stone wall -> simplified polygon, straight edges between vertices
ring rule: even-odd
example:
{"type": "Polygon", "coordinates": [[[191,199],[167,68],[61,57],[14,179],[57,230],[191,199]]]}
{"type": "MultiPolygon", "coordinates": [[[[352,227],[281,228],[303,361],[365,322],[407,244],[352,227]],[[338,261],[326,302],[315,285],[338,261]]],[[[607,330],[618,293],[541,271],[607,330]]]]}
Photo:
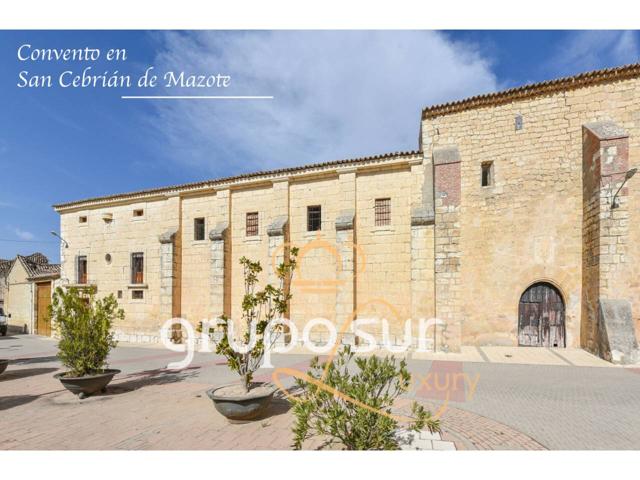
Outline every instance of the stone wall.
{"type": "Polygon", "coordinates": [[[17,333],[32,333],[34,328],[34,315],[35,311],[34,302],[34,283],[27,281],[27,272],[20,261],[17,258],[7,278],[7,287],[5,297],[4,309],[6,314],[11,314],[11,318],[8,319],[9,331],[17,333]]]}
{"type": "Polygon", "coordinates": [[[172,294],[168,300],[166,290],[161,290],[161,281],[167,274],[162,272],[162,254],[160,236],[171,230],[179,233],[180,223],[180,196],[175,196],[147,198],[143,201],[123,202],[94,208],[74,209],[61,215],[61,235],[68,243],[68,248],[62,248],[61,269],[61,285],[77,284],[76,259],[80,254],[88,257],[88,282],[97,286],[99,296],[114,294],[125,311],[125,319],[116,326],[118,338],[125,341],[147,342],[158,341],[161,324],[170,317],[164,318],[169,312],[180,313],[173,305],[181,279],[177,272],[171,288],[172,294]],[[135,252],[144,252],[144,284],[139,286],[131,285],[131,254],[135,252]],[[143,299],[133,299],[133,290],[142,290],[143,299]],[[143,210],[143,216],[134,216],[134,210],[143,210]],[[86,217],[86,222],[80,223],[80,217],[86,217]]]}
{"type": "MultiPolygon", "coordinates": [[[[423,148],[432,153],[439,147],[458,146],[461,162],[461,193],[458,217],[460,228],[459,249],[461,253],[459,271],[462,292],[455,302],[462,323],[461,344],[517,344],[518,299],[528,286],[539,281],[548,281],[560,289],[565,302],[567,346],[580,346],[582,282],[582,126],[587,123],[602,120],[614,121],[630,133],[630,165],[638,164],[639,112],[640,90],[637,78],[541,95],[537,97],[467,110],[422,120],[423,148]],[[485,188],[481,184],[481,165],[493,161],[493,183],[485,188]],[[518,115],[523,119],[523,129],[516,129],[515,120],[518,115]]],[[[640,303],[638,283],[633,276],[619,276],[618,298],[631,298],[636,323],[640,322],[640,303]]],[[[635,179],[629,182],[628,205],[639,205],[640,183],[635,179]]],[[[632,219],[640,212],[634,207],[629,212],[630,237],[640,239],[640,225],[632,219]]],[[[436,220],[436,245],[449,242],[446,229],[436,220]]],[[[632,244],[625,254],[630,262],[640,259],[640,241],[632,244]]]]}
{"type": "MultiPolygon", "coordinates": [[[[380,315],[390,321],[393,341],[401,342],[402,324],[415,313],[433,314],[432,226],[420,220],[412,227],[411,211],[422,194],[423,182],[422,155],[413,155],[390,163],[362,169],[350,168],[333,169],[318,175],[276,178],[269,181],[156,197],[143,201],[133,200],[87,208],[75,208],[61,213],[61,233],[70,246],[63,250],[61,283],[69,285],[76,283],[75,260],[79,254],[88,256],[88,281],[97,286],[99,295],[114,293],[126,314],[125,321],[117,324],[119,338],[126,341],[158,341],[159,325],[172,316],[181,316],[196,326],[200,321],[224,314],[239,321],[243,294],[243,272],[238,260],[243,256],[260,261],[263,267],[260,283],[277,283],[275,269],[292,244],[300,248],[299,269],[295,272],[289,316],[301,331],[307,320],[318,317],[326,318],[340,326],[356,316],[380,315]],[[130,280],[130,254],[139,251],[145,254],[144,300],[132,300],[130,280]],[[379,228],[374,225],[375,198],[391,198],[391,225],[379,228]],[[322,218],[320,231],[307,231],[307,206],[321,206],[322,218]],[[258,236],[246,237],[246,213],[259,212],[258,236]],[[205,218],[206,239],[194,240],[194,218],[205,218]],[[133,217],[133,210],[144,209],[143,218],[133,217]],[[342,222],[348,216],[351,220],[347,229],[342,222]],[[107,253],[111,255],[110,263],[104,259],[107,253]],[[412,276],[420,281],[412,285],[412,276]],[[88,218],[81,224],[80,217],[88,218]]],[[[319,328],[312,331],[311,338],[320,342],[326,340],[327,332],[319,328]]]]}
{"type": "MultiPolygon", "coordinates": [[[[261,284],[275,281],[275,267],[292,244],[300,248],[299,266],[293,285],[289,316],[300,329],[309,318],[324,317],[340,326],[354,317],[383,317],[391,322],[391,341],[402,344],[404,320],[436,316],[447,324],[434,332],[438,349],[457,350],[462,345],[517,345],[519,297],[534,282],[549,282],[559,289],[565,302],[567,347],[590,346],[589,298],[600,296],[630,300],[636,327],[640,331],[640,282],[632,269],[640,260],[640,179],[632,178],[620,193],[620,209],[603,211],[602,202],[609,201],[609,187],[583,195],[583,159],[595,154],[583,140],[583,127],[594,122],[613,122],[628,133],[626,148],[613,142],[596,148],[619,158],[624,151],[628,166],[638,165],[640,148],[640,80],[633,78],[469,108],[423,119],[421,126],[420,151],[358,162],[326,164],[288,173],[275,173],[171,191],[90,202],[61,209],[61,230],[70,247],[63,250],[63,280],[73,284],[76,255],[89,256],[89,281],[97,284],[100,294],[121,292],[127,319],[117,327],[124,338],[154,341],[164,317],[181,315],[194,323],[223,314],[239,320],[243,289],[241,256],[262,262],[261,284]],[[130,253],[145,252],[145,299],[133,300],[129,283],[130,253]],[[391,198],[391,226],[375,226],[374,206],[376,198],[391,198]],[[307,207],[320,206],[323,214],[320,231],[307,230],[307,207]],[[246,236],[246,213],[259,212],[259,233],[251,238],[246,236]],[[194,240],[194,218],[205,217],[206,240],[194,240]],[[492,163],[490,184],[482,186],[482,165],[492,163]],[[144,218],[132,218],[132,210],[143,208],[144,218]],[[79,216],[87,216],[88,223],[78,223],[79,216]],[[597,253],[598,266],[588,262],[597,253]]],[[[310,336],[321,343],[327,336],[320,328],[310,336]]],[[[370,330],[380,339],[379,326],[370,330]]],[[[611,188],[621,183],[614,175],[611,188]]]]}

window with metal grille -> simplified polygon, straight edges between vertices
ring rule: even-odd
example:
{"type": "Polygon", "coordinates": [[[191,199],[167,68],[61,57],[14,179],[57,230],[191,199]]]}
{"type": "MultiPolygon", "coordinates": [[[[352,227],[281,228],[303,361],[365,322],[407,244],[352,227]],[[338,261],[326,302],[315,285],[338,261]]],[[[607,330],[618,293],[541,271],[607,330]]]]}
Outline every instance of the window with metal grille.
{"type": "Polygon", "coordinates": [[[203,218],[195,218],[194,221],[194,240],[204,240],[205,238],[205,219],[203,218]]]}
{"type": "Polygon", "coordinates": [[[321,216],[321,208],[320,204],[315,206],[307,206],[307,231],[317,231],[321,230],[322,219],[321,216]]]}
{"type": "Polygon", "coordinates": [[[385,226],[391,224],[390,198],[381,198],[375,200],[375,226],[385,226]]]}
{"type": "Polygon", "coordinates": [[[140,252],[136,252],[131,254],[131,284],[140,284],[144,283],[144,254],[140,252]]]}
{"type": "Polygon", "coordinates": [[[481,167],[482,171],[481,186],[486,187],[484,186],[489,186],[493,185],[493,176],[494,178],[493,169],[493,162],[484,162],[481,167]]]}
{"type": "Polygon", "coordinates": [[[246,215],[246,237],[253,236],[257,236],[258,234],[259,221],[258,216],[258,212],[248,212],[246,215]]]}
{"type": "Polygon", "coordinates": [[[139,300],[144,298],[144,294],[143,290],[132,290],[132,299],[139,299],[139,300]]]}
{"type": "Polygon", "coordinates": [[[76,278],[78,284],[87,284],[87,256],[78,256],[76,264],[77,266],[77,280],[76,278]]]}

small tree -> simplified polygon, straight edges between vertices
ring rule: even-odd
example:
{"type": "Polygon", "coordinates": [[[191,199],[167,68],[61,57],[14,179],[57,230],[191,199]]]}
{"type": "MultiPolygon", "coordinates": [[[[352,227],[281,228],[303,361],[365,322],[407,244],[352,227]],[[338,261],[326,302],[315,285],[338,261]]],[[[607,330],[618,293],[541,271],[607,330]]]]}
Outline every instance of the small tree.
{"type": "Polygon", "coordinates": [[[246,331],[242,336],[244,344],[249,346],[246,352],[240,352],[232,347],[229,336],[229,329],[230,321],[226,316],[222,316],[222,337],[216,344],[216,353],[225,356],[229,367],[241,376],[243,389],[246,393],[250,390],[254,373],[259,368],[264,356],[265,347],[270,349],[282,332],[283,324],[278,324],[273,327],[270,344],[265,346],[265,330],[271,321],[284,315],[287,311],[288,303],[291,298],[290,286],[296,266],[297,248],[293,247],[290,251],[288,258],[277,267],[278,288],[268,284],[261,290],[257,290],[258,276],[262,269],[260,261],[252,261],[245,257],[240,258],[240,263],[243,267],[245,292],[242,303],[242,311],[241,322],[246,331]]]}
{"type": "MultiPolygon", "coordinates": [[[[317,356],[312,360],[308,376],[318,381],[325,387],[300,379],[296,379],[297,386],[302,389],[302,394],[294,400],[293,412],[296,418],[293,428],[295,449],[301,449],[304,441],[314,435],[328,436],[329,443],[340,442],[347,450],[394,450],[400,448],[395,434],[399,424],[392,414],[392,407],[396,399],[409,388],[411,376],[403,359],[397,367],[394,357],[380,358],[376,356],[354,358],[358,372],[349,372],[349,366],[354,355],[347,345],[333,361],[320,364],[317,356]],[[370,409],[355,403],[367,405],[370,409]]],[[[415,401],[412,405],[412,420],[407,426],[408,430],[417,431],[427,427],[431,432],[440,431],[439,421],[415,401]]]]}
{"type": "Polygon", "coordinates": [[[115,319],[124,319],[124,311],[118,308],[117,302],[113,294],[101,299],[95,299],[96,291],[95,287],[80,288],[75,287],[64,290],[58,286],[54,292],[52,303],[49,308],[50,316],[60,339],[58,345],[58,356],[65,367],[69,369],[68,375],[78,377],[102,373],[107,366],[107,359],[111,349],[115,347],[117,343],[111,330],[115,319]]]}

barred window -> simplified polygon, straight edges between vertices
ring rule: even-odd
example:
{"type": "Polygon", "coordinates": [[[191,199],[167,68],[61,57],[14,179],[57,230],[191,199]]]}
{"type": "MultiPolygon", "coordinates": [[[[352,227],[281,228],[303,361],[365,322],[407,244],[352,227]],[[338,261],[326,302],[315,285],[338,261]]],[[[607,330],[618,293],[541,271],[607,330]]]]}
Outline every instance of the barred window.
{"type": "Polygon", "coordinates": [[[137,300],[135,299],[140,300],[144,299],[144,291],[142,290],[132,290],[132,299],[137,300]]]}
{"type": "Polygon", "coordinates": [[[136,252],[131,254],[131,284],[140,284],[144,283],[144,254],[140,252],[136,252]]]}
{"type": "Polygon", "coordinates": [[[195,218],[194,221],[194,240],[198,241],[199,240],[204,240],[205,238],[205,219],[203,218],[195,218]]]}
{"type": "Polygon", "coordinates": [[[258,212],[248,212],[246,215],[246,236],[257,236],[258,234],[259,221],[258,216],[258,212]]]}
{"type": "Polygon", "coordinates": [[[87,270],[88,272],[87,263],[87,256],[78,256],[76,261],[77,273],[77,277],[76,279],[78,284],[87,284],[87,270]]]}
{"type": "Polygon", "coordinates": [[[307,231],[317,231],[321,230],[321,208],[320,204],[315,206],[307,206],[307,231]]]}
{"type": "Polygon", "coordinates": [[[391,223],[390,198],[381,198],[375,200],[375,226],[383,226],[390,225],[391,223]]]}

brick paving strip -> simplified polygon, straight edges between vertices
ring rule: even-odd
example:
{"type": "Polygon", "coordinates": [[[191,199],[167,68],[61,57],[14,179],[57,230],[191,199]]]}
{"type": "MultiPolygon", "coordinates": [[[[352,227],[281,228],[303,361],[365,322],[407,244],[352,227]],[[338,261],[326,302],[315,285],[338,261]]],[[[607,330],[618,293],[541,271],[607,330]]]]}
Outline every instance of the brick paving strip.
{"type": "Polygon", "coordinates": [[[449,406],[441,417],[444,426],[443,439],[454,442],[458,450],[470,449],[485,450],[546,450],[546,448],[528,436],[504,424],[471,412],[449,406]]]}
{"type": "MultiPolygon", "coordinates": [[[[65,390],[52,376],[58,369],[48,362],[43,367],[35,368],[18,360],[0,378],[0,444],[2,449],[38,450],[137,449],[170,450],[275,450],[291,448],[293,416],[286,400],[276,399],[267,418],[246,424],[229,424],[215,409],[204,393],[211,385],[192,381],[195,373],[188,370],[177,372],[154,370],[118,375],[105,394],[81,400],[65,390]]],[[[420,432],[418,448],[451,449],[454,442],[457,449],[542,449],[539,444],[515,430],[483,417],[450,407],[443,416],[445,428],[441,438],[432,437],[426,432],[420,432]]],[[[316,449],[324,445],[320,438],[305,443],[306,449],[316,449]]]]}

